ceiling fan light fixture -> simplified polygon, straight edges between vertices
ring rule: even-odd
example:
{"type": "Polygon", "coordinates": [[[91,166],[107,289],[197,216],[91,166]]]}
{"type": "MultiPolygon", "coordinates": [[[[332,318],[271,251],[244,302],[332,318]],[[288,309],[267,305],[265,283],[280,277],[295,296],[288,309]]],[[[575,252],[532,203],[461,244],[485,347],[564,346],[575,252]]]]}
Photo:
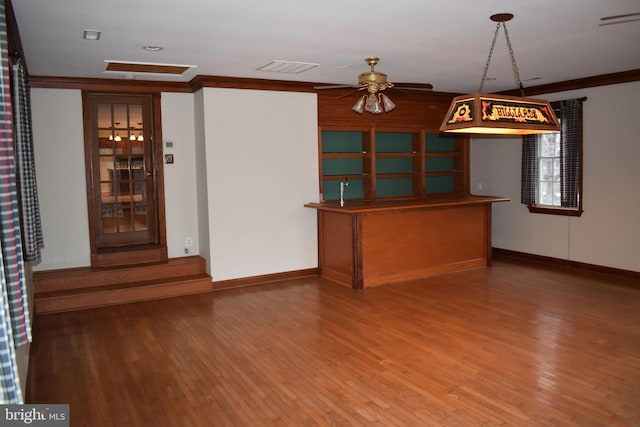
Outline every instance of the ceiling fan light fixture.
{"type": "Polygon", "coordinates": [[[440,131],[445,132],[473,134],[515,135],[523,135],[553,132],[559,132],[561,128],[553,109],[548,101],[524,97],[524,91],[506,27],[506,22],[512,19],[513,15],[509,13],[493,14],[490,19],[497,23],[491,47],[478,92],[473,94],[459,96],[454,98],[441,124],[440,131]],[[503,27],[510,57],[515,80],[521,93],[521,97],[515,97],[496,94],[481,94],[484,83],[487,79],[487,73],[498,34],[501,27],[503,27]]]}
{"type": "Polygon", "coordinates": [[[370,93],[367,97],[365,104],[365,110],[373,114],[379,114],[383,112],[383,108],[379,100],[375,94],[374,93],[370,93]]]}
{"type": "Polygon", "coordinates": [[[352,110],[360,114],[366,111],[372,114],[380,114],[384,112],[388,112],[396,108],[396,104],[386,95],[381,93],[378,94],[374,93],[370,93],[359,98],[352,108],[352,110]]]}
{"type": "Polygon", "coordinates": [[[380,95],[384,109],[387,112],[391,111],[396,108],[396,104],[392,102],[390,98],[386,95],[384,94],[380,94],[380,95]]]}
{"type": "MultiPolygon", "coordinates": [[[[367,90],[368,94],[360,97],[353,106],[352,110],[357,113],[362,114],[366,111],[372,114],[380,114],[384,112],[389,112],[396,108],[396,104],[392,102],[388,96],[381,92],[386,89],[395,87],[393,83],[387,81],[387,74],[375,71],[374,67],[379,62],[379,57],[365,57],[365,61],[371,68],[369,72],[360,73],[358,80],[358,85],[334,85],[314,87],[314,89],[334,89],[346,87],[355,87],[359,91],[367,90]]],[[[430,84],[410,84],[409,87],[402,89],[415,90],[430,90],[434,87],[430,84]]]]}
{"type": "Polygon", "coordinates": [[[369,92],[374,93],[378,92],[378,91],[393,87],[393,83],[387,81],[387,74],[379,72],[374,69],[375,65],[378,63],[379,59],[378,57],[368,57],[364,60],[371,68],[369,72],[361,73],[358,81],[359,85],[363,86],[368,88],[369,92]]]}
{"type": "Polygon", "coordinates": [[[360,97],[356,103],[352,108],[352,110],[360,114],[363,114],[364,110],[365,101],[366,99],[366,95],[361,97],[360,97]]]}

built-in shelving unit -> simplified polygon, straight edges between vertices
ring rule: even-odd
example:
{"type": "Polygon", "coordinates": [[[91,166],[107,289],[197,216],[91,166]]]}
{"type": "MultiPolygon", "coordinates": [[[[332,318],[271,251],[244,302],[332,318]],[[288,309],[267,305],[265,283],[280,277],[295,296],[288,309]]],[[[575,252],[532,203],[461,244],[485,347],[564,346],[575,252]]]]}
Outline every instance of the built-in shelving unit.
{"type": "Polygon", "coordinates": [[[462,179],[465,175],[465,164],[467,160],[467,153],[464,147],[464,143],[455,137],[449,135],[435,134],[426,134],[424,154],[425,160],[425,191],[427,194],[444,193],[457,193],[461,192],[462,179]]]}
{"type": "Polygon", "coordinates": [[[339,182],[349,179],[349,193],[352,198],[366,199],[365,186],[368,190],[367,180],[370,175],[369,133],[360,131],[321,131],[322,156],[321,165],[322,187],[325,199],[337,199],[339,195],[339,182]]]}
{"type": "Polygon", "coordinates": [[[416,139],[411,133],[403,132],[378,132],[374,134],[375,138],[375,198],[392,197],[412,197],[416,192],[414,180],[414,159],[417,154],[416,139]]]}
{"type": "Polygon", "coordinates": [[[320,133],[320,145],[321,163],[320,167],[321,191],[324,200],[335,200],[339,198],[339,182],[348,179],[349,185],[345,194],[345,199],[360,199],[364,200],[408,198],[423,198],[431,195],[444,194],[455,196],[462,196],[468,194],[468,138],[431,133],[425,130],[413,131],[386,131],[373,128],[362,130],[346,130],[321,128],[320,133]]]}

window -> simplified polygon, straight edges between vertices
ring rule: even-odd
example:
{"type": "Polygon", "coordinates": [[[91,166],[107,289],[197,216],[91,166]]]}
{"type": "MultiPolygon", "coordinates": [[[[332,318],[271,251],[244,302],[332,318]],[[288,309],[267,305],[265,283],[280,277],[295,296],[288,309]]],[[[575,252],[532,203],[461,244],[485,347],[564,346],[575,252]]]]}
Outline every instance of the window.
{"type": "Polygon", "coordinates": [[[582,103],[586,98],[582,98],[555,102],[551,103],[562,126],[561,132],[532,135],[523,137],[522,167],[522,203],[528,206],[529,212],[576,216],[580,216],[582,212],[582,103]]]}
{"type": "Polygon", "coordinates": [[[560,133],[548,133],[539,135],[537,142],[538,167],[537,188],[537,192],[538,196],[537,201],[539,205],[546,206],[561,206],[560,163],[560,133]]]}

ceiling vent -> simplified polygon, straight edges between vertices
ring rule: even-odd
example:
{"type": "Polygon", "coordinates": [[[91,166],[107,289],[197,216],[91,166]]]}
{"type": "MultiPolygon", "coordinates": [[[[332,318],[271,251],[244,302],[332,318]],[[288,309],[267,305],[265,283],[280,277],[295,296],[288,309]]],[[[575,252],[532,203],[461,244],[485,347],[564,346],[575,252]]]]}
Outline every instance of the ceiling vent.
{"type": "Polygon", "coordinates": [[[196,68],[196,66],[192,65],[167,64],[121,61],[105,60],[106,66],[106,71],[111,72],[140,73],[171,75],[181,75],[192,68],[196,68]]]}
{"type": "Polygon", "coordinates": [[[266,64],[256,69],[256,71],[273,72],[291,74],[299,74],[303,72],[307,71],[320,65],[315,63],[296,62],[292,61],[272,60],[266,64]]]}

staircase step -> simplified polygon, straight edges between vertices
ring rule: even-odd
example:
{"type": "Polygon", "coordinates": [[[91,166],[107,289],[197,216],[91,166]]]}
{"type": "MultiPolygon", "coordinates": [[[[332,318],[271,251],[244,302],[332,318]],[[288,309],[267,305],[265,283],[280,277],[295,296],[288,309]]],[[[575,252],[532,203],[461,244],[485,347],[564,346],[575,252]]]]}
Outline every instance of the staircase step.
{"type": "Polygon", "coordinates": [[[80,289],[76,288],[45,292],[38,292],[34,299],[36,314],[42,314],[76,310],[133,302],[209,292],[213,291],[211,277],[205,273],[195,275],[185,276],[178,278],[160,279],[96,286],[80,289]]]}
{"type": "Polygon", "coordinates": [[[113,267],[89,268],[91,267],[44,271],[35,271],[33,277],[35,294],[77,289],[84,289],[126,283],[165,279],[177,279],[182,277],[196,275],[205,273],[205,260],[198,256],[174,258],[163,262],[113,267]]]}

